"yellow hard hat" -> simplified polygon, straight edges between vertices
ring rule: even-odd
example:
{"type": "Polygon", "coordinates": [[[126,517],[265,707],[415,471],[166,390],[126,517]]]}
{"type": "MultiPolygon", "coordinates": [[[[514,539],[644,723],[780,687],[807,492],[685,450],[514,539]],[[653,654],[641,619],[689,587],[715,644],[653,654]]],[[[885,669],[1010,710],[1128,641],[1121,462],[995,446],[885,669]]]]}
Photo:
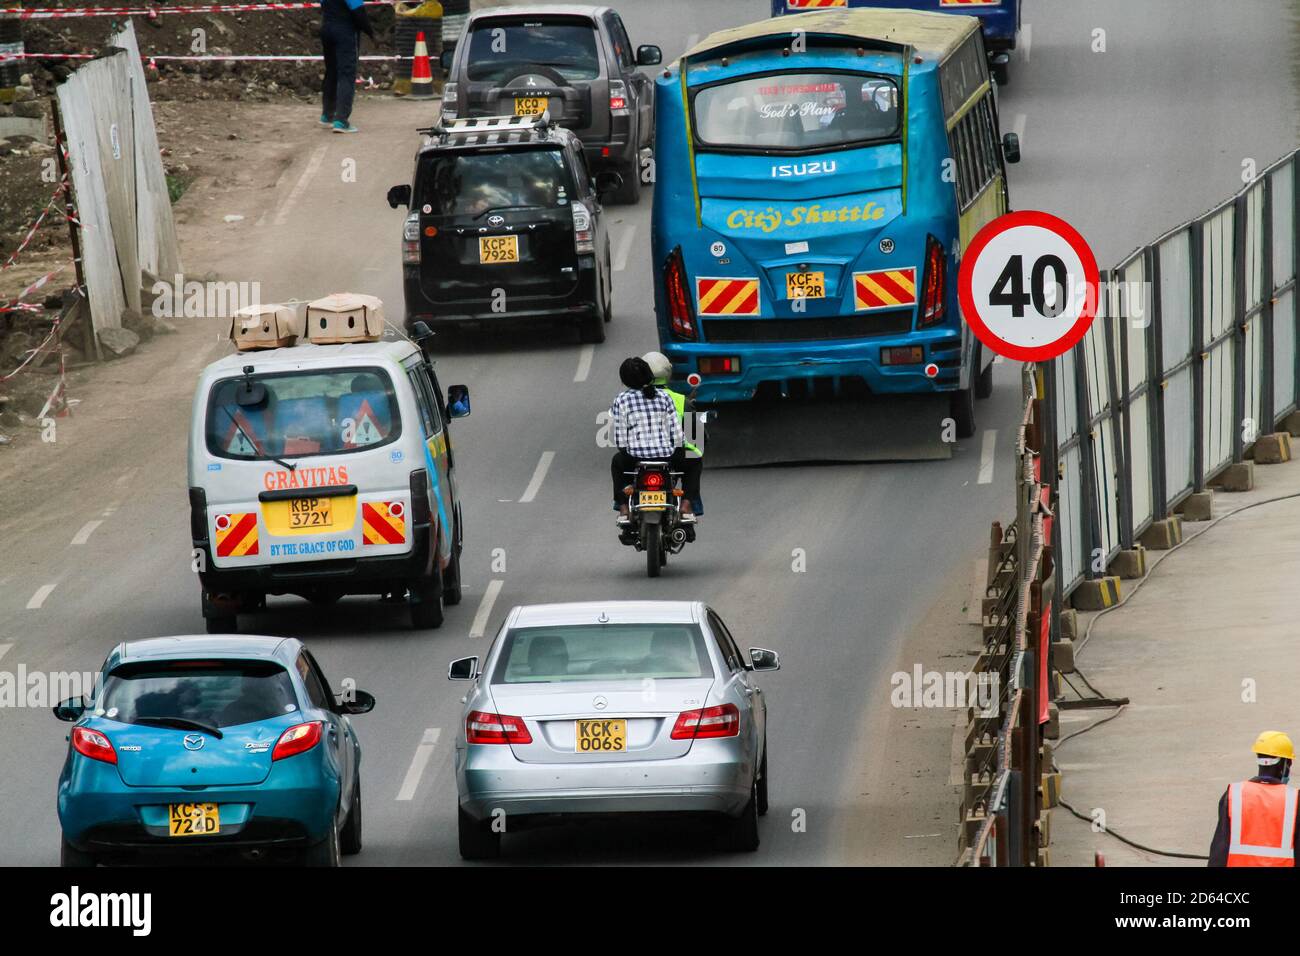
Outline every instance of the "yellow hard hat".
{"type": "Polygon", "coordinates": [[[1293,743],[1287,734],[1277,731],[1264,731],[1256,739],[1253,750],[1255,754],[1294,760],[1295,754],[1293,743]]]}

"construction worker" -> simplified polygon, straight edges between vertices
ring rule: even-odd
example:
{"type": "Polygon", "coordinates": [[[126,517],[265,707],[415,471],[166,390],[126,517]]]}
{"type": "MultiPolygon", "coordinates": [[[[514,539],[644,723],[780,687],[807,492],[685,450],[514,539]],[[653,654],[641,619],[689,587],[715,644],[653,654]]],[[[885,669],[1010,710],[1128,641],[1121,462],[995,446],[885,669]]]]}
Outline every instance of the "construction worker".
{"type": "MultiPolygon", "coordinates": [[[[684,441],[686,456],[683,468],[683,491],[692,504],[692,510],[697,517],[704,514],[700,488],[703,468],[702,450],[690,441],[684,441]]],[[[672,389],[668,384],[672,371],[671,362],[661,352],[649,352],[641,357],[649,366],[654,377],[654,384],[670,396],[685,430],[689,424],[686,418],[689,399],[685,395],[672,389]]],[[[692,541],[694,528],[687,528],[688,535],[692,541]]]]}
{"type": "Polygon", "coordinates": [[[1219,802],[1219,818],[1209,854],[1209,866],[1261,866],[1296,867],[1300,850],[1296,841],[1298,810],[1297,790],[1288,785],[1290,770],[1296,754],[1291,740],[1284,732],[1266,731],[1259,735],[1254,746],[1259,772],[1249,781],[1231,784],[1219,802]]]}

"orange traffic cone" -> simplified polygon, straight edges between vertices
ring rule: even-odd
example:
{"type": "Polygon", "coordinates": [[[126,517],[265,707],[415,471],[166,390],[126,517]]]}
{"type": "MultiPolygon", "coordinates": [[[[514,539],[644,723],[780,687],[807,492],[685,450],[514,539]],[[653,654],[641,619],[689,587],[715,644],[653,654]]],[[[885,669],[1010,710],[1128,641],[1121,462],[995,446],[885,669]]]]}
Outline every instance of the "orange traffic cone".
{"type": "Polygon", "coordinates": [[[434,87],[431,66],[424,32],[419,32],[416,37],[411,74],[411,81],[410,97],[414,99],[428,99],[434,97],[434,87]]]}

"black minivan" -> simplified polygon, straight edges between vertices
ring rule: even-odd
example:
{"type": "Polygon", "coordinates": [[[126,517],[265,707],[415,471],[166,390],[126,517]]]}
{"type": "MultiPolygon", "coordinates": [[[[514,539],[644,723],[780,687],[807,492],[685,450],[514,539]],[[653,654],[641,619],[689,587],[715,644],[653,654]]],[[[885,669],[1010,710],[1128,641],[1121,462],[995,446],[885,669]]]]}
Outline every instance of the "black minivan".
{"type": "Polygon", "coordinates": [[[621,176],[612,170],[591,176],[580,141],[572,132],[552,124],[546,113],[539,116],[510,116],[455,120],[425,131],[426,140],[417,153],[412,184],[395,186],[387,192],[390,207],[407,207],[402,244],[406,329],[411,332],[416,322],[452,332],[464,326],[489,327],[523,319],[571,320],[583,342],[601,343],[612,314],[612,272],[609,241],[600,197],[622,186],[621,176]]]}

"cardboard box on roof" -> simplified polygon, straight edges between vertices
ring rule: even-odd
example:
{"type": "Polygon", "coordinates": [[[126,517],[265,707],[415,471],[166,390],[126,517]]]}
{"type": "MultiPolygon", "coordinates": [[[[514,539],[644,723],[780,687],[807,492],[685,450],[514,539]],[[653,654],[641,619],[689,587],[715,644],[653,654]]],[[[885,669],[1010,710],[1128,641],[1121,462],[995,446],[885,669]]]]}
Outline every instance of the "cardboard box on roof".
{"type": "Polygon", "coordinates": [[[307,338],[315,344],[333,344],[378,341],[384,333],[385,323],[382,300],[374,296],[345,292],[332,294],[308,303],[306,313],[307,338]]]}
{"type": "Polygon", "coordinates": [[[239,351],[250,351],[272,349],[293,345],[303,333],[303,324],[294,307],[274,304],[258,304],[242,308],[233,313],[230,334],[231,340],[239,351]]]}

